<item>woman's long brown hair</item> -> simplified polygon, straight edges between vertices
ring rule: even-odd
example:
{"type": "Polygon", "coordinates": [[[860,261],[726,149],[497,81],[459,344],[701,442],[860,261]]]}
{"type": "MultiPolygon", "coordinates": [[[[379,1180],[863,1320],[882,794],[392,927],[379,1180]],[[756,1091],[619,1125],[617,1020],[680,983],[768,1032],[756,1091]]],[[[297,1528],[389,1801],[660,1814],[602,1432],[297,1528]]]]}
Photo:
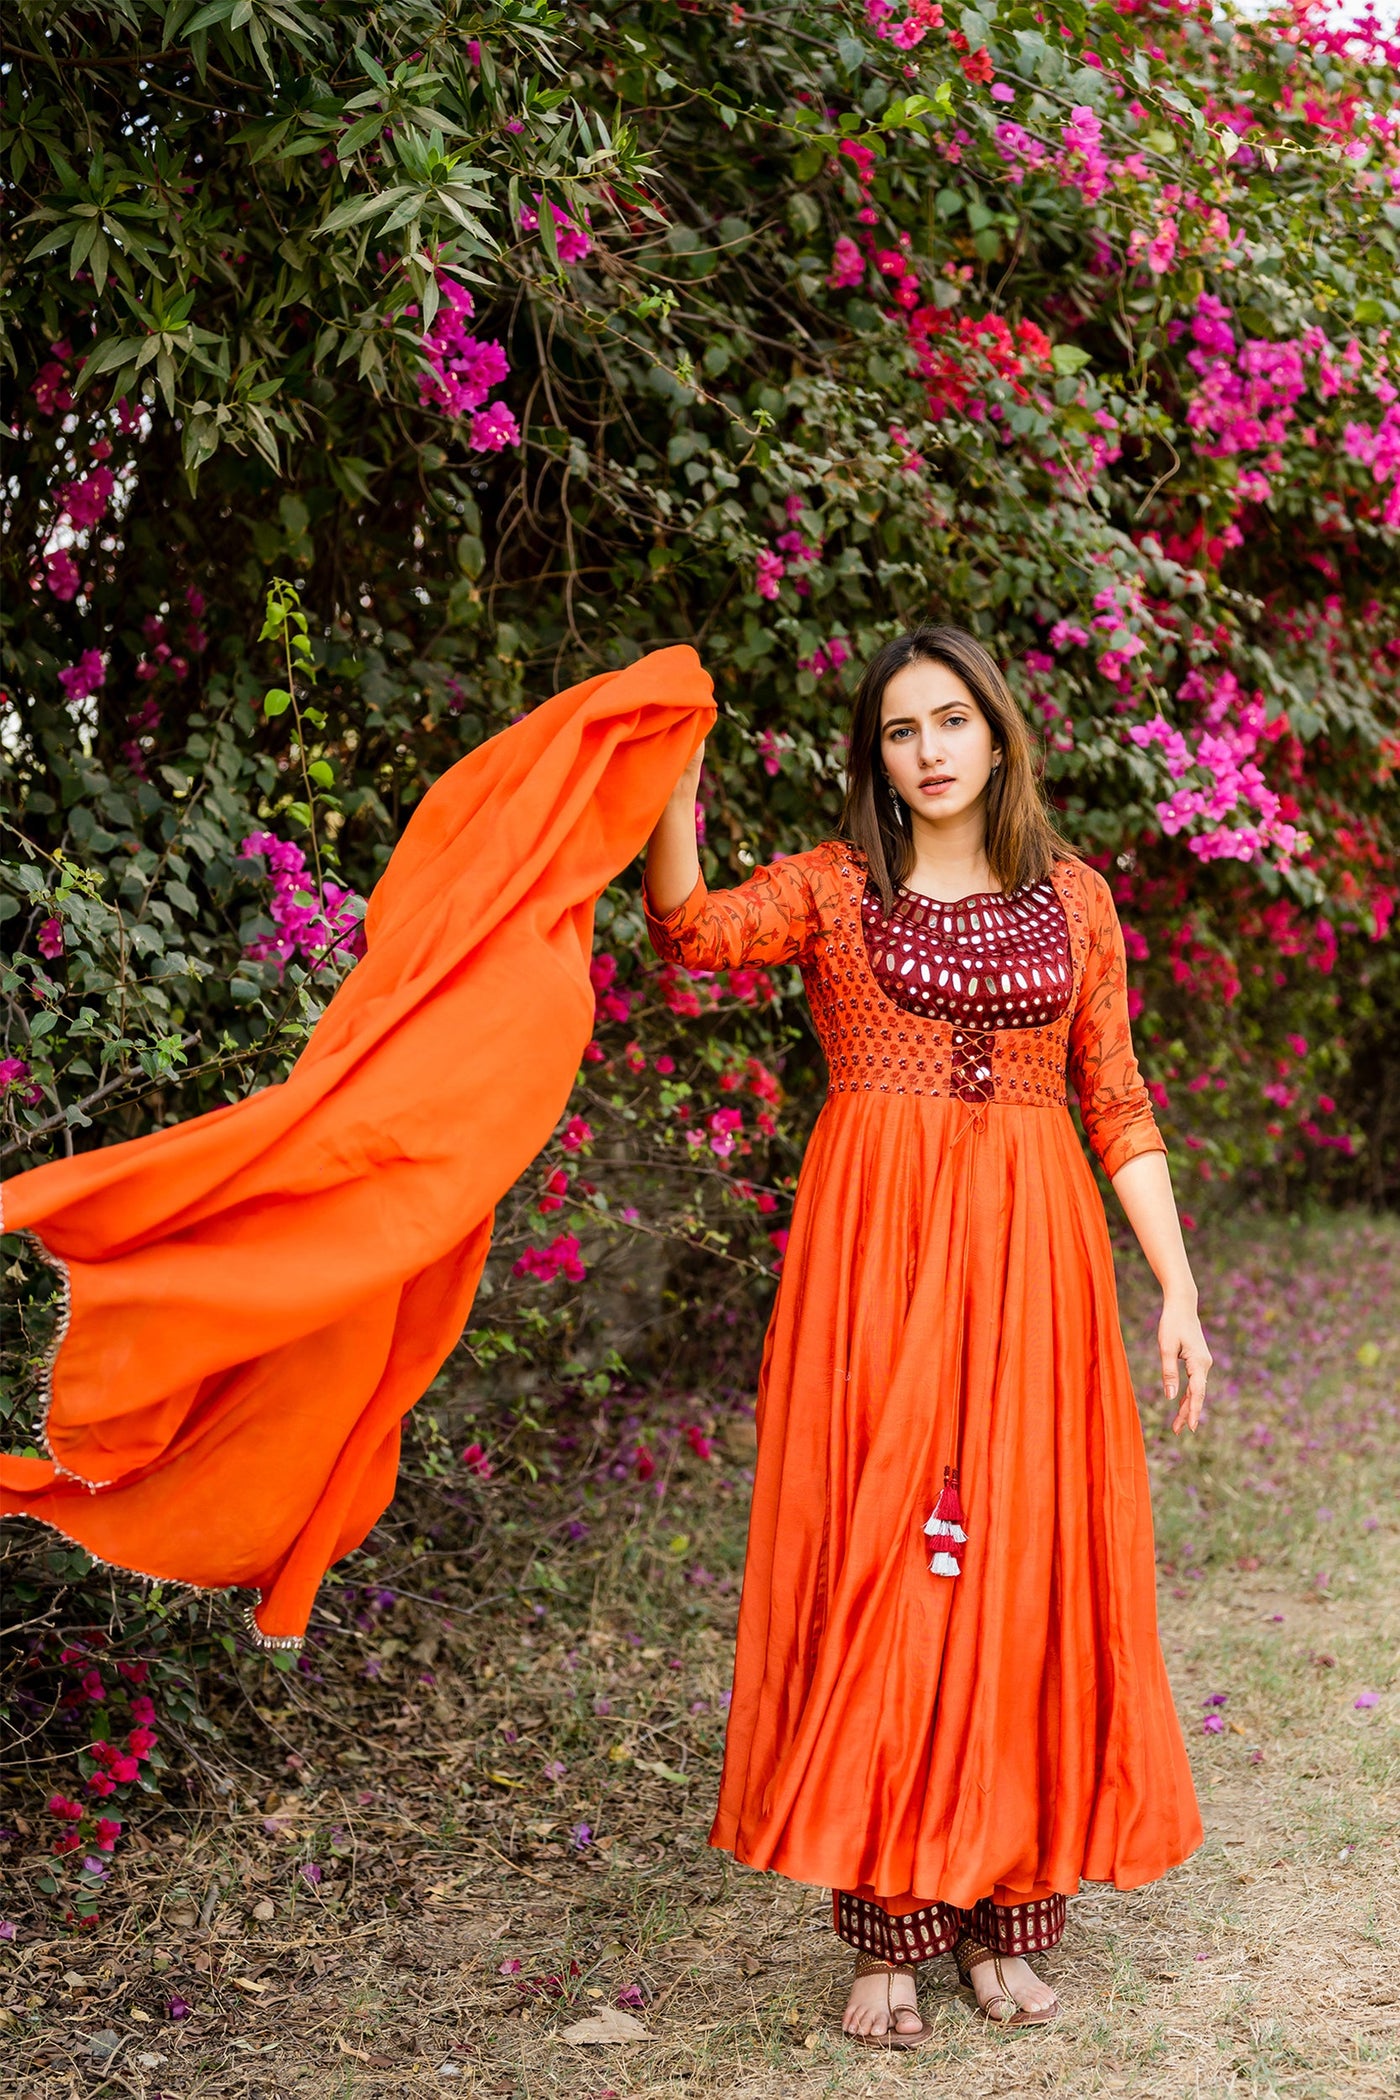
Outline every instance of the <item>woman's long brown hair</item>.
{"type": "Polygon", "coordinates": [[[850,733],[847,790],[840,825],[841,835],[862,850],[886,911],[892,906],[895,886],[908,874],[915,854],[906,806],[891,796],[889,779],[880,753],[882,700],[891,677],[914,662],[942,664],[960,680],[988,722],[1003,762],[993,772],[987,788],[986,856],[997,884],[1006,893],[1047,876],[1054,861],[1078,856],[1054,825],[1042,787],[1043,763],[1027,722],[997,663],[973,635],[952,625],[925,624],[893,639],[868,664],[855,695],[850,733]]]}

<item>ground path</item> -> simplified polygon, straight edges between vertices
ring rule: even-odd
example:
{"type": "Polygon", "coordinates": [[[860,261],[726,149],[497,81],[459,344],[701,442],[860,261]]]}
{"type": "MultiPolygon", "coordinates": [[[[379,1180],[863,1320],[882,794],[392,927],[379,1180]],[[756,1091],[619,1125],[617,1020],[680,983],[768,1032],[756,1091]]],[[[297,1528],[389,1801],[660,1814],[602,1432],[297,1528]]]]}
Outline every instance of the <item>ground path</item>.
{"type": "MultiPolygon", "coordinates": [[[[519,1615],[472,1627],[473,1683],[452,1640],[420,1645],[434,1683],[360,1735],[343,1728],[291,1753],[276,1783],[251,1779],[125,1867],[126,1912],[84,1943],[30,1936],[1,1952],[20,2094],[347,2096],[453,2094],[615,2100],[805,2100],[909,2089],[973,2100],[985,2095],[1282,2095],[1309,2100],[1400,2091],[1400,1523],[1396,1518],[1395,1338],[1380,1283],[1400,1247],[1394,1228],[1354,1220],[1281,1240],[1282,1227],[1236,1240],[1216,1264],[1222,1395],[1213,1457],[1158,1451],[1162,1634],[1208,1831],[1200,1852],[1162,1883],[1129,1895],[1089,1888],[1072,1900],[1064,1946],[1042,1964],[1067,2009],[1055,2029],[1000,2036],[976,2019],[947,1959],[924,1971],[923,2000],[938,2035],[916,2058],[857,2051],[835,2032],[850,1961],[831,1936],[825,1896],[737,1870],[705,1848],[734,1593],[720,1582],[652,1581],[646,1597],[619,1594],[598,1571],[589,1603],[555,1633],[522,1634],[519,1615]],[[567,2039],[580,2020],[623,2012],[648,2037],[607,2045],[567,2039]],[[178,2027],[163,2016],[173,1991],[193,2008],[178,2027]]],[[[1125,1272],[1126,1327],[1147,1387],[1146,1296],[1125,1272]]],[[[737,1553],[742,1513],[725,1505],[712,1518],[737,1553]]],[[[720,1565],[724,1539],[685,1540],[720,1565]]],[[[659,1569],[676,1540],[653,1539],[659,1569]]]]}

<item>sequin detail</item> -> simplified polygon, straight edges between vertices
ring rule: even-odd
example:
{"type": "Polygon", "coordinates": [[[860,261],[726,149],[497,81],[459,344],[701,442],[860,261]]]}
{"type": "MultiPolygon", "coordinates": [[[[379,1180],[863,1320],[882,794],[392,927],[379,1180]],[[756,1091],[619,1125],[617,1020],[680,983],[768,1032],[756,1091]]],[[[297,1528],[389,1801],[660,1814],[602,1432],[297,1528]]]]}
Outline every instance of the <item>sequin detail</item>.
{"type": "Polygon", "coordinates": [[[887,914],[874,887],[867,886],[860,907],[866,949],[873,974],[888,998],[906,1011],[951,1022],[951,1092],[969,1102],[993,1100],[995,1033],[998,1029],[1046,1027],[1068,1010],[1074,978],[1066,913],[1048,877],[1008,894],[982,893],[947,904],[900,887],[887,914]]]}
{"type": "Polygon", "coordinates": [[[1126,954],[1108,883],[1078,860],[1057,860],[1046,879],[1066,923],[1072,981],[1068,997],[1056,1018],[1036,1023],[1015,1008],[1016,1024],[976,1030],[978,1041],[953,1041],[970,1033],[961,1023],[899,1004],[878,979],[867,948],[864,923],[869,871],[857,848],[839,839],[759,869],[735,890],[709,893],[701,879],[688,901],[660,917],[648,910],[648,926],[660,959],[699,972],[798,963],[828,1069],[830,1093],[963,1097],[975,1119],[997,1106],[1064,1108],[1067,1074],[1078,1096],[1090,1144],[1110,1179],[1127,1159],[1147,1150],[1165,1151],[1133,1052],[1128,1016],[1126,954]]]}

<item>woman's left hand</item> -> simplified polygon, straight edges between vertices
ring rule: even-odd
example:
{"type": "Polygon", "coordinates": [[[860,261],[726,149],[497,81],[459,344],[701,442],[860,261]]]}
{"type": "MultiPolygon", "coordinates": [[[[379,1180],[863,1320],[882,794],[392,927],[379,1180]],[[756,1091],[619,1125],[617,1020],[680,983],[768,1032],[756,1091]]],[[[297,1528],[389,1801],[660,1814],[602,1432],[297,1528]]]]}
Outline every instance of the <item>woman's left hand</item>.
{"type": "Polygon", "coordinates": [[[1187,1375],[1186,1392],[1171,1426],[1174,1434],[1187,1425],[1194,1432],[1198,1427],[1204,1403],[1208,1373],[1213,1361],[1205,1339],[1194,1301],[1166,1296],[1158,1330],[1164,1393],[1169,1403],[1177,1398],[1179,1387],[1179,1361],[1185,1360],[1187,1375]]]}

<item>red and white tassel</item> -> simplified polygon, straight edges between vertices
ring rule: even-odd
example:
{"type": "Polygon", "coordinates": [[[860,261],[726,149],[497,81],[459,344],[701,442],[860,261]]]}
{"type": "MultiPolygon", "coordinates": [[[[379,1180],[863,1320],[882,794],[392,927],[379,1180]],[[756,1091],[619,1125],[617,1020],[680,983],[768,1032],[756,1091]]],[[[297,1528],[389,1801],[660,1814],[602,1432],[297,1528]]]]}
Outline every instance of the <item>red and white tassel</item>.
{"type": "Polygon", "coordinates": [[[967,1537],[964,1527],[964,1513],[958,1492],[958,1469],[945,1466],[943,1486],[932,1514],[924,1527],[925,1535],[937,1541],[929,1571],[936,1575],[950,1577],[960,1575],[967,1537]]]}

